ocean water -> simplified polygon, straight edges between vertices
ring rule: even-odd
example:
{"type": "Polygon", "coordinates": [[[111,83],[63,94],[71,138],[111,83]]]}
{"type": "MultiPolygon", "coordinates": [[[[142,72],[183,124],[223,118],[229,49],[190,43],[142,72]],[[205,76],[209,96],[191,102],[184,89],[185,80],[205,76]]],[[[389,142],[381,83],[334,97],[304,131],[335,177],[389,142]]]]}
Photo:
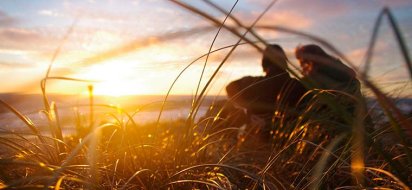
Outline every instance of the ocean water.
{"type": "MultiPolygon", "coordinates": [[[[116,117],[126,122],[128,119],[122,112],[127,112],[137,124],[143,125],[148,123],[157,121],[164,98],[164,96],[151,96],[145,95],[143,96],[111,97],[107,96],[96,96],[93,100],[95,121],[96,125],[109,121],[114,121],[116,117]],[[108,105],[120,107],[122,109],[109,108],[108,105]]],[[[48,100],[56,105],[59,119],[64,131],[73,131],[76,126],[76,121],[81,121],[86,124],[90,115],[90,101],[88,97],[64,95],[51,95],[48,100]]],[[[41,95],[25,94],[0,94],[0,99],[12,106],[26,117],[30,119],[41,131],[48,131],[48,121],[44,111],[44,103],[41,95]]],[[[192,96],[170,96],[164,106],[160,121],[170,121],[187,118],[191,108],[192,96]]],[[[23,122],[13,113],[0,104],[0,129],[18,131],[24,131],[28,129],[23,122]]],[[[206,112],[210,104],[215,100],[223,99],[225,97],[220,97],[210,96],[205,99],[197,114],[196,118],[203,116],[206,112]]]]}
{"type": "MultiPolygon", "coordinates": [[[[94,105],[95,124],[97,125],[111,120],[120,119],[127,122],[128,118],[124,114],[120,114],[120,110],[112,108],[108,108],[107,105],[115,105],[121,108],[133,117],[133,120],[138,124],[144,124],[157,121],[164,96],[135,96],[119,97],[97,96],[93,98],[94,105]]],[[[54,102],[57,107],[59,119],[64,131],[73,131],[76,125],[76,121],[88,122],[89,115],[89,101],[88,97],[64,95],[49,95],[50,102],[54,102]]],[[[42,110],[44,110],[43,100],[41,95],[14,94],[0,94],[0,99],[12,106],[28,118],[42,131],[47,131],[48,122],[46,116],[42,110]]],[[[170,121],[187,118],[190,111],[192,100],[192,96],[170,96],[161,115],[161,121],[170,121]]],[[[6,130],[21,131],[27,130],[27,126],[13,113],[8,110],[4,106],[0,105],[0,129],[6,130]]],[[[412,114],[412,99],[405,98],[393,100],[395,104],[405,115],[412,114]]],[[[226,98],[221,96],[216,97],[210,96],[205,98],[203,103],[199,110],[196,118],[203,116],[207,111],[210,105],[216,100],[220,100],[226,98]]],[[[368,107],[376,117],[382,118],[383,113],[375,99],[368,99],[368,107]]],[[[382,119],[383,123],[386,120],[382,119]]]]}

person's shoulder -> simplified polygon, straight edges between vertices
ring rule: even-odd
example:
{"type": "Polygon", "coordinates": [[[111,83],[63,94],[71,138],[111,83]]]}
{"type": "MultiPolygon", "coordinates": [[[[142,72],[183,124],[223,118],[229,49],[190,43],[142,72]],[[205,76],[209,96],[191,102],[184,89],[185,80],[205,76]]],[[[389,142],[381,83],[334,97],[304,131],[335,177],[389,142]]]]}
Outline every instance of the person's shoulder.
{"type": "Polygon", "coordinates": [[[227,88],[235,88],[233,87],[240,88],[245,88],[245,87],[257,82],[260,80],[261,80],[262,77],[248,76],[246,76],[239,79],[233,81],[228,84],[227,88]]]}
{"type": "Polygon", "coordinates": [[[259,76],[247,76],[243,77],[237,81],[241,81],[243,83],[252,83],[257,82],[263,79],[265,77],[259,76]]]}
{"type": "Polygon", "coordinates": [[[241,98],[244,98],[249,97],[254,95],[254,94],[260,87],[261,86],[257,84],[261,84],[259,81],[264,77],[256,77],[250,76],[246,76],[231,82],[226,86],[226,91],[229,97],[231,97],[237,94],[242,91],[241,98]]]}
{"type": "Polygon", "coordinates": [[[247,80],[258,80],[264,78],[263,76],[245,76],[240,79],[247,80]]]}
{"type": "Polygon", "coordinates": [[[339,59],[335,59],[335,64],[339,66],[337,68],[339,72],[339,73],[347,75],[348,78],[352,78],[356,77],[356,72],[350,67],[342,62],[343,61],[339,59]]]}

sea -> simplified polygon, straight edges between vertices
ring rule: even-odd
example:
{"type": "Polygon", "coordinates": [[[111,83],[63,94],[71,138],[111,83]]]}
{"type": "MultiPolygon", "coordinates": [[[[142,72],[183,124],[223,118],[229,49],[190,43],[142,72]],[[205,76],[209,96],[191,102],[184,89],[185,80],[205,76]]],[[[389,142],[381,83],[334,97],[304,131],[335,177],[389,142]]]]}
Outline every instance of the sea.
{"type": "MultiPolygon", "coordinates": [[[[109,120],[120,120],[127,121],[128,119],[124,113],[128,113],[138,125],[143,125],[157,121],[161,109],[163,104],[163,110],[160,118],[160,122],[178,120],[187,118],[191,109],[194,97],[189,95],[170,95],[164,105],[165,96],[161,95],[138,95],[117,97],[111,96],[93,96],[92,100],[88,96],[76,95],[65,95],[53,94],[46,96],[49,104],[54,106],[57,111],[57,116],[65,133],[72,133],[78,121],[86,123],[90,116],[90,104],[93,103],[93,111],[94,119],[96,124],[103,123],[109,120]]],[[[48,120],[45,113],[45,101],[42,95],[38,94],[27,94],[5,93],[0,95],[0,100],[4,102],[31,121],[42,131],[48,131],[48,120]]],[[[0,130],[13,131],[27,131],[27,127],[18,116],[5,106],[0,103],[0,130]]],[[[197,119],[205,115],[212,103],[216,101],[224,100],[225,96],[205,96],[195,118],[197,119]]],[[[412,116],[412,98],[397,98],[391,99],[404,115],[412,116]]],[[[375,117],[379,118],[384,122],[383,112],[376,100],[372,98],[367,98],[367,104],[369,109],[375,117]]]]}
{"type": "MultiPolygon", "coordinates": [[[[108,120],[120,120],[125,121],[129,120],[125,113],[131,116],[136,124],[143,125],[156,122],[159,116],[161,110],[160,122],[168,122],[176,120],[186,119],[190,113],[194,97],[189,95],[174,95],[168,96],[165,103],[165,96],[159,95],[151,95],[113,96],[101,96],[97,95],[90,99],[90,97],[81,95],[65,95],[53,94],[47,96],[47,102],[57,110],[57,116],[64,132],[70,133],[74,130],[77,122],[87,123],[90,116],[90,105],[93,104],[93,109],[94,121],[97,125],[108,120]]],[[[0,99],[22,115],[31,121],[42,131],[48,131],[48,119],[45,113],[45,100],[41,94],[27,94],[5,93],[0,95],[0,99]]],[[[19,117],[4,105],[0,104],[0,130],[13,131],[27,131],[27,127],[19,117]]],[[[206,96],[203,100],[196,115],[195,119],[202,117],[207,111],[212,102],[225,99],[225,96],[206,96]]]]}

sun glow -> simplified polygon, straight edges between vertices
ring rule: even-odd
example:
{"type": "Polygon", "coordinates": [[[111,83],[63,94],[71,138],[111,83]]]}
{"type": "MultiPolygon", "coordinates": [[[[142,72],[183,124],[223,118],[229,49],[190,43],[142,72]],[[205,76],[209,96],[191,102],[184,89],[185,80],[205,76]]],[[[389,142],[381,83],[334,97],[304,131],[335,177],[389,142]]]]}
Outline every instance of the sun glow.
{"type": "MultiPolygon", "coordinates": [[[[173,47],[158,45],[151,45],[151,46],[132,53],[122,55],[113,59],[107,59],[102,62],[92,63],[78,71],[75,75],[76,78],[98,81],[93,84],[94,89],[93,93],[97,95],[101,95],[118,96],[142,94],[148,95],[155,94],[162,94],[167,91],[169,86],[176,76],[181,70],[179,66],[174,66],[174,64],[187,62],[187,57],[182,55],[173,47]]],[[[187,89],[192,80],[186,80],[182,79],[183,84],[178,93],[183,90],[187,89]]],[[[197,78],[197,75],[193,78],[197,78]]]]}
{"type": "Polygon", "coordinates": [[[95,88],[94,93],[98,95],[106,95],[119,97],[120,96],[136,94],[143,94],[147,93],[142,85],[137,86],[133,83],[128,83],[124,81],[110,81],[99,83],[94,86],[95,88]]]}
{"type": "Polygon", "coordinates": [[[138,76],[143,77],[144,75],[141,70],[133,68],[133,63],[125,61],[111,61],[96,65],[87,68],[86,71],[82,74],[83,78],[98,81],[93,84],[94,88],[94,94],[101,95],[120,96],[136,94],[145,94],[150,93],[150,89],[148,89],[146,85],[142,83],[138,76]]]}

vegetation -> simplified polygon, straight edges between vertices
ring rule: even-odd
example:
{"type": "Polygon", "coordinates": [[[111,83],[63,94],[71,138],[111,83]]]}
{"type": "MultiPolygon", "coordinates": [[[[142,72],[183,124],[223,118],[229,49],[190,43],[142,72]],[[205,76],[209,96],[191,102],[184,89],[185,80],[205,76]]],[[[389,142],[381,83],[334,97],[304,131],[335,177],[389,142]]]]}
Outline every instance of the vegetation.
{"type": "MultiPolygon", "coordinates": [[[[232,48],[207,83],[194,97],[191,112],[188,118],[164,123],[156,122],[142,126],[132,119],[135,113],[127,112],[121,108],[108,105],[98,105],[93,103],[93,87],[89,86],[90,97],[88,117],[85,121],[79,117],[76,121],[76,134],[65,136],[62,131],[58,108],[55,103],[48,100],[46,89],[48,80],[67,80],[81,82],[90,82],[77,79],[49,76],[53,60],[41,85],[43,94],[44,108],[43,112],[48,120],[49,134],[41,133],[35,123],[6,102],[0,100],[0,104],[18,117],[28,127],[28,133],[0,130],[0,188],[9,189],[203,189],[325,189],[333,188],[342,189],[376,188],[407,189],[412,185],[411,120],[401,113],[389,96],[385,94],[370,81],[365,73],[358,73],[359,78],[366,88],[370,89],[384,112],[384,117],[390,122],[373,124],[368,121],[368,112],[364,108],[365,99],[340,92],[314,91],[319,99],[314,98],[292,121],[284,115],[275,121],[276,128],[272,129],[272,137],[270,141],[264,141],[254,133],[254,129],[231,128],[220,115],[220,110],[215,110],[215,114],[195,121],[196,115],[210,85],[219,69],[239,44],[244,42],[262,52],[260,45],[268,43],[253,32],[252,28],[261,28],[299,35],[307,38],[328,48],[348,64],[353,66],[350,61],[331,44],[315,36],[279,26],[254,26],[246,26],[216,5],[208,2],[218,10],[223,12],[238,25],[229,26],[200,10],[178,1],[171,1],[178,5],[210,21],[220,28],[224,28],[240,38],[238,43],[226,48],[232,48]],[[340,106],[338,101],[322,94],[340,93],[358,102],[357,114],[350,126],[344,125],[333,117],[329,116],[339,108],[323,114],[318,106],[326,98],[333,109],[340,106]],[[97,109],[107,109],[107,115],[95,115],[97,109]],[[253,35],[260,41],[255,42],[246,37],[247,32],[253,35]],[[246,33],[240,33],[238,28],[246,28],[246,33]]],[[[407,49],[395,20],[388,9],[384,9],[378,19],[372,37],[366,65],[369,64],[380,23],[384,16],[388,17],[411,73],[412,69],[407,49]]],[[[105,52],[101,57],[109,58],[116,55],[105,52]]],[[[185,32],[169,36],[181,37],[185,32]]],[[[53,59],[60,53],[58,48],[53,59]]],[[[134,49],[121,48],[126,52],[134,49]]],[[[342,111],[334,114],[346,115],[342,111]]],[[[100,59],[89,59],[96,62],[100,59]]]]}

